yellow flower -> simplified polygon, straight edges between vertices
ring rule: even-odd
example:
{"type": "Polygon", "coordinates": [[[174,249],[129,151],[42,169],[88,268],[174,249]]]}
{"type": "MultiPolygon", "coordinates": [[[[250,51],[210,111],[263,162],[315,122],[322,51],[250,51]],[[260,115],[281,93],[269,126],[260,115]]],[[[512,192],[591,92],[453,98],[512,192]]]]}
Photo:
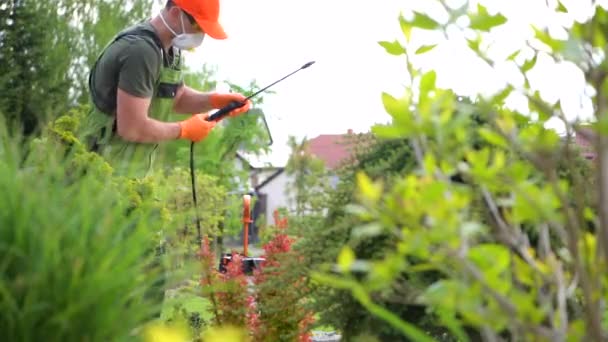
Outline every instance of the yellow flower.
{"type": "Polygon", "coordinates": [[[248,337],[247,332],[243,329],[238,328],[233,326],[224,326],[222,327],[217,327],[211,328],[204,333],[203,338],[204,342],[249,342],[250,340],[248,337]]]}
{"type": "Polygon", "coordinates": [[[177,326],[168,326],[160,323],[149,326],[145,331],[144,336],[145,338],[145,342],[184,342],[192,340],[189,335],[188,330],[183,327],[177,326]]]}

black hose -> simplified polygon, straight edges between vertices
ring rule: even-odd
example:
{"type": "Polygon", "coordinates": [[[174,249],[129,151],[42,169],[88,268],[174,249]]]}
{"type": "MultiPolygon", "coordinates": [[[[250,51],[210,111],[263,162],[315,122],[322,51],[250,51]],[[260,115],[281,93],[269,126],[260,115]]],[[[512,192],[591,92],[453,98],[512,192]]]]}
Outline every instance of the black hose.
{"type": "Polygon", "coordinates": [[[194,167],[194,142],[191,142],[190,151],[190,172],[191,180],[192,194],[196,219],[197,232],[198,244],[202,243],[202,237],[201,232],[200,219],[198,211],[197,197],[196,192],[196,185],[194,167]]]}

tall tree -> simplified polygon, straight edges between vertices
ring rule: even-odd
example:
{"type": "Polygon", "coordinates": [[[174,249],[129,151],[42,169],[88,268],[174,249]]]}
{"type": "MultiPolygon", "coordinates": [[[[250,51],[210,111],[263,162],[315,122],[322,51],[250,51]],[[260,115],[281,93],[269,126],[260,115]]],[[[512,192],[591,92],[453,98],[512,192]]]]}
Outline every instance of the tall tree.
{"type": "Polygon", "coordinates": [[[293,178],[288,184],[286,191],[295,209],[294,213],[296,217],[301,217],[305,215],[314,215],[319,213],[323,210],[328,189],[329,183],[325,166],[322,160],[311,154],[309,150],[309,144],[306,138],[298,142],[295,137],[290,136],[288,142],[291,152],[286,168],[286,173],[293,178]]]}
{"type": "Polygon", "coordinates": [[[54,10],[50,3],[31,0],[10,0],[0,6],[0,94],[0,113],[4,114],[9,124],[14,128],[20,128],[27,134],[34,132],[39,126],[40,122],[57,110],[61,111],[66,108],[70,86],[70,82],[65,76],[69,68],[70,62],[69,50],[57,31],[59,29],[56,15],[50,15],[54,10]]]}
{"type": "Polygon", "coordinates": [[[112,36],[123,28],[145,18],[152,8],[153,0],[115,0],[97,1],[53,0],[45,1],[23,0],[10,0],[0,5],[0,96],[0,111],[12,126],[21,128],[28,135],[36,132],[46,122],[64,113],[70,106],[88,101],[86,84],[90,67],[98,54],[112,36]]]}

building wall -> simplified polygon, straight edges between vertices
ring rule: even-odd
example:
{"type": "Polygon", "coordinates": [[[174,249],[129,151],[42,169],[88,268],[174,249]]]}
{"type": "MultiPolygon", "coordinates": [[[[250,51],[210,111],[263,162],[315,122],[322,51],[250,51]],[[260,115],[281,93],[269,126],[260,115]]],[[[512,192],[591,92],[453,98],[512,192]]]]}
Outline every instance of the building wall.
{"type": "Polygon", "coordinates": [[[281,207],[292,209],[285,191],[287,189],[290,178],[283,172],[278,176],[258,190],[259,193],[267,195],[266,212],[265,211],[266,221],[269,224],[274,224],[273,218],[273,214],[275,210],[281,207]]]}

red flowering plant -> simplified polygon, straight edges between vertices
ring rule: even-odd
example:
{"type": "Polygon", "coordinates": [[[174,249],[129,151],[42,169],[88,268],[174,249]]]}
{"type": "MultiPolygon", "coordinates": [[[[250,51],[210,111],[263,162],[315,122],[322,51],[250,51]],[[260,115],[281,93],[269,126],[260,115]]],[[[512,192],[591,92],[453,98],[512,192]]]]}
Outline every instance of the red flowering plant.
{"type": "Polygon", "coordinates": [[[264,259],[259,268],[255,270],[253,275],[255,287],[256,306],[259,311],[258,324],[254,333],[254,340],[259,341],[299,341],[303,342],[311,340],[309,329],[313,322],[313,316],[311,312],[305,309],[303,300],[306,296],[307,290],[305,279],[299,274],[292,271],[296,269],[293,265],[301,260],[291,249],[295,239],[287,235],[288,222],[286,217],[280,218],[276,210],[274,214],[276,229],[274,236],[263,246],[264,252],[264,259]]]}
{"type": "Polygon", "coordinates": [[[231,253],[231,261],[224,265],[226,270],[223,274],[216,268],[213,254],[210,250],[208,239],[204,238],[201,248],[201,262],[203,266],[203,275],[201,282],[205,295],[211,300],[216,325],[230,325],[246,327],[254,341],[292,341],[307,342],[311,340],[310,328],[314,321],[312,313],[304,307],[304,299],[308,292],[305,279],[301,274],[296,273],[294,265],[302,260],[291,250],[295,239],[289,236],[286,231],[288,225],[287,218],[281,218],[275,211],[276,230],[270,240],[263,245],[264,253],[262,262],[249,277],[243,273],[243,256],[235,252],[231,253]]]}
{"type": "Polygon", "coordinates": [[[241,255],[235,252],[231,253],[231,261],[225,265],[226,271],[222,273],[216,268],[214,253],[211,251],[208,238],[206,236],[202,241],[200,256],[201,256],[202,274],[201,283],[204,295],[210,299],[211,303],[216,325],[223,325],[246,326],[248,319],[249,304],[252,300],[248,298],[248,283],[242,267],[243,264],[241,255]]]}

